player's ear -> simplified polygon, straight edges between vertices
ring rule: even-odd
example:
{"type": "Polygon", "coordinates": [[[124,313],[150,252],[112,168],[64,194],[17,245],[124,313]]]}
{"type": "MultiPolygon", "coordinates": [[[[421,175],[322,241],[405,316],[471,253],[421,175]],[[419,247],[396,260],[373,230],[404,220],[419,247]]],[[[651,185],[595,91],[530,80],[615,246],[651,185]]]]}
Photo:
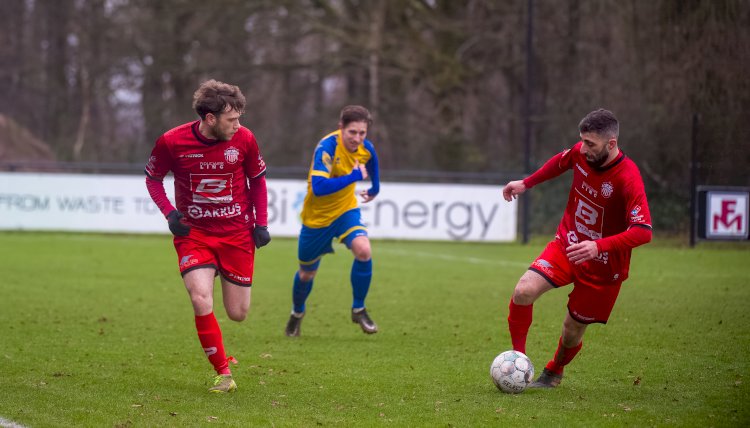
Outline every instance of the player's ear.
{"type": "Polygon", "coordinates": [[[338,128],[341,130],[343,130],[343,124],[340,120],[338,123],[338,128]]]}
{"type": "Polygon", "coordinates": [[[615,147],[617,143],[617,140],[613,138],[609,140],[607,144],[609,150],[613,150],[615,147]]]}

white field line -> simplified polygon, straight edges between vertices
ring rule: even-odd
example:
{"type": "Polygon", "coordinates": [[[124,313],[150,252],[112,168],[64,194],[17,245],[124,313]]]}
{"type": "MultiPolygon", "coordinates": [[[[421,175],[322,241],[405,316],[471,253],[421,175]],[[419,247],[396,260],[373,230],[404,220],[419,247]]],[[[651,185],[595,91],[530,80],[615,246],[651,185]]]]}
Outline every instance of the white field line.
{"type": "Polygon", "coordinates": [[[24,426],[16,423],[12,421],[6,419],[2,417],[0,417],[0,427],[5,428],[25,428],[24,426]]]}
{"type": "Polygon", "coordinates": [[[414,256],[418,257],[445,260],[455,262],[464,262],[474,264],[486,264],[498,266],[515,267],[525,268],[529,267],[530,263],[521,262],[498,259],[487,259],[472,257],[461,257],[445,254],[415,251],[411,251],[387,249],[376,249],[375,252],[380,253],[381,252],[391,254],[409,256],[414,256]]]}

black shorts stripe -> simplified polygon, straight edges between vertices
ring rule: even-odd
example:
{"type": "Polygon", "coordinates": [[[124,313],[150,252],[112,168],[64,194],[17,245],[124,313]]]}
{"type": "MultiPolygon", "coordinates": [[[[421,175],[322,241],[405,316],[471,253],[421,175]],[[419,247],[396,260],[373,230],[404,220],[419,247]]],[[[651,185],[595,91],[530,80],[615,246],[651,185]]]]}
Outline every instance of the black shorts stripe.
{"type": "Polygon", "coordinates": [[[245,287],[252,287],[252,283],[248,284],[246,283],[242,283],[234,280],[226,276],[222,275],[222,278],[238,286],[245,287]]]}
{"type": "Polygon", "coordinates": [[[217,269],[217,266],[213,264],[204,264],[202,265],[198,265],[192,266],[189,268],[181,272],[181,276],[183,276],[189,272],[197,269],[204,268],[213,268],[216,273],[217,269]]]}
{"type": "Polygon", "coordinates": [[[571,317],[572,318],[578,322],[584,324],[595,324],[593,323],[607,324],[607,321],[593,320],[583,320],[575,316],[568,305],[568,311],[571,317]]]}
{"type": "Polygon", "coordinates": [[[553,287],[558,288],[561,286],[556,284],[546,275],[546,274],[536,268],[530,267],[527,269],[530,270],[539,274],[553,286],[553,287]]]}

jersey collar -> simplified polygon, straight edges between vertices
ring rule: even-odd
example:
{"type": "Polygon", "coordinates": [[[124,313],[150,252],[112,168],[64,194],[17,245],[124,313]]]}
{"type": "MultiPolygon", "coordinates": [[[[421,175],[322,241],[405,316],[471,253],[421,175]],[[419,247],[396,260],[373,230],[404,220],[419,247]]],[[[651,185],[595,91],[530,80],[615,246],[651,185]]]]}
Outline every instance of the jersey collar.
{"type": "Polygon", "coordinates": [[[593,169],[597,171],[602,172],[609,170],[613,168],[617,165],[624,160],[625,156],[621,149],[620,151],[617,158],[611,163],[605,166],[601,167],[594,167],[593,169]]]}
{"type": "Polygon", "coordinates": [[[209,139],[202,135],[199,130],[200,121],[196,121],[191,125],[191,129],[194,136],[197,140],[203,144],[211,146],[218,144],[221,141],[214,139],[209,139]]]}

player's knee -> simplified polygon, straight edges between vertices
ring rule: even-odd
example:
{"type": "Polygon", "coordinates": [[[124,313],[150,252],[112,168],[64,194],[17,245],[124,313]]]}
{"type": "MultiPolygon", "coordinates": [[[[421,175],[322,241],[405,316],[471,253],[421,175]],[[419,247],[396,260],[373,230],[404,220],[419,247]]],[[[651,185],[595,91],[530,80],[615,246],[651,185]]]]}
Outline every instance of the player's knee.
{"type": "Polygon", "coordinates": [[[535,290],[530,282],[522,278],[517,284],[514,290],[513,295],[513,302],[519,305],[529,305],[533,303],[538,296],[535,290]]]}
{"type": "Polygon", "coordinates": [[[357,245],[352,245],[352,252],[355,258],[360,261],[366,261],[371,259],[371,248],[368,240],[363,240],[355,244],[357,245]]]}
{"type": "Polygon", "coordinates": [[[372,258],[372,251],[370,248],[370,240],[364,235],[355,237],[351,245],[352,254],[354,254],[354,258],[362,262],[366,262],[372,258]]]}
{"type": "Polygon", "coordinates": [[[231,308],[227,308],[227,314],[230,320],[238,322],[244,321],[246,319],[249,309],[249,304],[248,306],[244,306],[231,308]]]}
{"type": "Polygon", "coordinates": [[[245,320],[247,315],[247,311],[227,311],[227,314],[229,318],[233,321],[240,322],[245,320]]]}
{"type": "Polygon", "coordinates": [[[313,280],[315,276],[317,271],[308,271],[301,269],[298,272],[299,277],[302,282],[308,282],[313,280]]]}
{"type": "Polygon", "coordinates": [[[368,248],[357,251],[354,252],[354,256],[357,260],[362,261],[367,261],[371,259],[371,251],[369,247],[368,248]]]}
{"type": "Polygon", "coordinates": [[[193,306],[197,313],[204,313],[212,310],[213,302],[212,296],[208,294],[194,292],[190,294],[191,301],[193,306]]]}

